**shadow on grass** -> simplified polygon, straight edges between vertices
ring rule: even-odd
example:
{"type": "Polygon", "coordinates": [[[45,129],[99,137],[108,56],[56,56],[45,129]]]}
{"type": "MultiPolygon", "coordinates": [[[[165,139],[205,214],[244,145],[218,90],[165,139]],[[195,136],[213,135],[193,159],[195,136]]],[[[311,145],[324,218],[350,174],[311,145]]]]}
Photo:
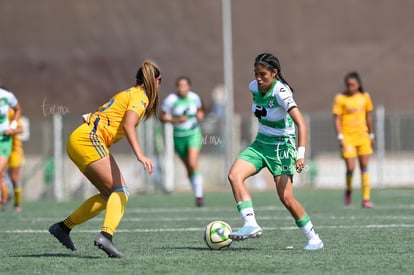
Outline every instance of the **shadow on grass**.
{"type": "Polygon", "coordinates": [[[14,257],[33,258],[74,258],[93,259],[97,259],[102,258],[104,257],[96,256],[84,256],[75,254],[63,253],[41,253],[37,254],[33,254],[13,255],[9,257],[14,257]]]}

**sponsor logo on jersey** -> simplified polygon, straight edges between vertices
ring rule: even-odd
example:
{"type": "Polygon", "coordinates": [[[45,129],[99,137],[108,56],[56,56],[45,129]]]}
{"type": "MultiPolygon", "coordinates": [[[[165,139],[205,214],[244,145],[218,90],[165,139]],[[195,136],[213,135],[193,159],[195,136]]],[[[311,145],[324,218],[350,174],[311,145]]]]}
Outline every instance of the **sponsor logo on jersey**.
{"type": "Polygon", "coordinates": [[[262,107],[264,106],[256,105],[256,109],[254,113],[257,118],[260,119],[267,116],[267,112],[266,108],[262,107]]]}

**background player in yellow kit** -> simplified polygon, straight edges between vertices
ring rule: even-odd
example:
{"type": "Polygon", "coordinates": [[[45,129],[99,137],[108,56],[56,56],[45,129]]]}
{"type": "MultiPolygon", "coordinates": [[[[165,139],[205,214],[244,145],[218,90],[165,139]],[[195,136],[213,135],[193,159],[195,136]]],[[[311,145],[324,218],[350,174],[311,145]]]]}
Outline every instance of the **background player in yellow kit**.
{"type": "Polygon", "coordinates": [[[82,205],[64,220],[51,226],[48,231],[66,247],[72,250],[76,249],[70,237],[70,232],[75,226],[83,223],[96,216],[105,209],[105,214],[101,232],[95,240],[94,244],[107,253],[109,257],[122,258],[123,254],[112,244],[112,237],[123,216],[128,199],[128,188],[115,160],[108,150],[110,146],[126,136],[131,147],[138,161],[142,163],[145,169],[151,174],[153,170],[153,162],[145,156],[141,148],[136,130],[137,126],[141,120],[156,114],[159,100],[158,92],[161,79],[161,74],[156,65],[146,60],[136,74],[136,85],[115,95],[105,104],[98,108],[97,112],[84,115],[84,123],[72,132],[67,143],[67,153],[72,160],[97,189],[99,193],[85,201],[82,205]]]}
{"type": "MultiPolygon", "coordinates": [[[[22,141],[19,136],[23,131],[22,120],[18,118],[17,123],[17,128],[13,131],[12,138],[12,148],[10,156],[8,162],[8,171],[11,182],[13,186],[14,198],[14,211],[18,213],[21,212],[22,191],[21,180],[21,166],[25,163],[25,159],[22,141]]],[[[11,108],[9,111],[9,119],[11,123],[14,119],[14,112],[11,108]]]]}
{"type": "Polygon", "coordinates": [[[337,137],[341,147],[342,155],[345,161],[346,167],[346,188],[344,198],[344,203],[348,206],[351,202],[353,173],[356,165],[356,158],[358,158],[361,171],[362,200],[362,207],[369,208],[373,206],[370,200],[370,176],[368,170],[369,155],[373,153],[372,145],[375,137],[372,124],[372,118],[373,104],[369,94],[364,91],[360,77],[357,72],[350,72],[345,77],[346,90],[336,96],[333,108],[335,126],[337,133],[337,137]]]}

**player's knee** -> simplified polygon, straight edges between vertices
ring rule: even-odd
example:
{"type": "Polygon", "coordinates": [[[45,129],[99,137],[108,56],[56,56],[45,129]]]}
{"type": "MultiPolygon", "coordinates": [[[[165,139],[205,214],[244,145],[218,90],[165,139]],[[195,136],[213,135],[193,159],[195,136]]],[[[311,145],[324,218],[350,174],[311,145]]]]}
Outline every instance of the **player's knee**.
{"type": "Polygon", "coordinates": [[[231,169],[228,175],[228,179],[231,184],[233,184],[241,180],[239,175],[232,170],[231,169]]]}
{"type": "Polygon", "coordinates": [[[295,200],[293,196],[288,194],[279,194],[279,198],[283,205],[288,209],[290,209],[294,201],[295,200]]]}
{"type": "Polygon", "coordinates": [[[188,166],[188,173],[191,175],[198,170],[197,164],[194,163],[190,163],[188,166]]]}

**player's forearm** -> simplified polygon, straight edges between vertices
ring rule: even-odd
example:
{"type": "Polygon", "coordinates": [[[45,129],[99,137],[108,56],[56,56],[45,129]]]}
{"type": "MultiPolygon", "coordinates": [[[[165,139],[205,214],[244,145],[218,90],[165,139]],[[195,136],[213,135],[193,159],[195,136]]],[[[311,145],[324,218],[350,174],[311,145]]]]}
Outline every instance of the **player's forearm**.
{"type": "Polygon", "coordinates": [[[143,152],[139,142],[139,138],[136,131],[135,127],[130,125],[124,125],[124,128],[125,134],[130,145],[134,153],[138,159],[143,155],[143,152]]]}
{"type": "Polygon", "coordinates": [[[342,133],[342,129],[341,125],[340,116],[336,115],[335,114],[334,120],[335,128],[337,135],[343,134],[342,133]]]}
{"type": "Polygon", "coordinates": [[[200,108],[197,112],[196,116],[198,121],[200,121],[204,119],[205,114],[203,110],[201,109],[200,108]]]}
{"type": "Polygon", "coordinates": [[[373,124],[372,117],[372,113],[370,112],[369,111],[366,115],[366,119],[368,131],[369,134],[374,133],[373,124]]]}
{"type": "Polygon", "coordinates": [[[175,123],[179,122],[179,117],[172,117],[166,114],[162,114],[160,118],[161,122],[166,123],[175,123]]]}
{"type": "Polygon", "coordinates": [[[307,143],[307,127],[306,123],[303,118],[303,121],[297,125],[298,129],[298,147],[306,147],[307,143]]]}
{"type": "Polygon", "coordinates": [[[297,134],[298,143],[298,147],[306,147],[307,143],[307,127],[306,122],[302,114],[299,110],[298,108],[295,108],[290,111],[290,115],[294,121],[296,126],[298,130],[298,136],[297,134]]]}
{"type": "Polygon", "coordinates": [[[21,117],[21,108],[20,104],[17,104],[14,108],[13,106],[14,114],[14,120],[18,121],[21,117]]]}

